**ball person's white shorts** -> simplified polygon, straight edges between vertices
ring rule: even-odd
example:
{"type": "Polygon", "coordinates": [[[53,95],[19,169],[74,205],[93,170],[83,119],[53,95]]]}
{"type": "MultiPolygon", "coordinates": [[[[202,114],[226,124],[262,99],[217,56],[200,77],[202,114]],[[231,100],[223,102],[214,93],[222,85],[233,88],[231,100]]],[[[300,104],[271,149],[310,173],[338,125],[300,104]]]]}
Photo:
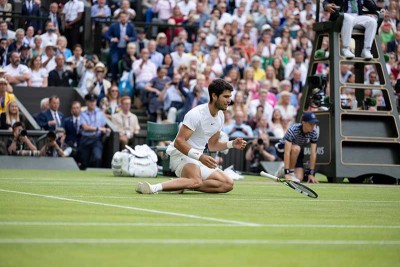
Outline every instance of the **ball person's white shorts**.
{"type": "Polygon", "coordinates": [[[175,150],[171,152],[170,159],[170,166],[177,176],[177,177],[181,177],[182,171],[185,165],[189,163],[195,164],[196,165],[200,167],[201,176],[203,180],[207,179],[212,173],[218,170],[219,170],[219,168],[211,169],[204,165],[199,161],[191,158],[186,155],[183,154],[176,149],[175,150]]]}

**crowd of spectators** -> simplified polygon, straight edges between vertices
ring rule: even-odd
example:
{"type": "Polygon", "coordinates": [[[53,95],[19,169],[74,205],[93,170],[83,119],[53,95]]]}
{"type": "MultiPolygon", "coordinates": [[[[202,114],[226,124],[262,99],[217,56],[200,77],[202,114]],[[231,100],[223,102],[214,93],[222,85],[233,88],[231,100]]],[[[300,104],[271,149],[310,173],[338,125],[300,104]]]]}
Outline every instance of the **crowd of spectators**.
{"type": "MultiPolygon", "coordinates": [[[[85,50],[82,40],[84,9],[84,2],[80,0],[54,1],[45,6],[38,0],[23,0],[22,15],[27,17],[22,26],[13,24],[13,9],[12,0],[0,0],[0,15],[6,15],[0,22],[0,70],[1,128],[13,130],[13,123],[22,121],[12,93],[12,86],[45,87],[49,86],[76,87],[86,96],[87,109],[83,109],[78,102],[60,104],[71,106],[71,114],[64,115],[57,111],[61,100],[56,96],[49,96],[49,107],[35,115],[41,129],[57,132],[56,141],[64,134],[63,144],[52,144],[56,152],[48,153],[42,151],[42,155],[64,156],[68,154],[78,158],[80,153],[82,166],[100,166],[102,138],[110,130],[105,127],[105,118],[109,119],[116,124],[120,132],[121,148],[140,131],[140,127],[136,116],[129,111],[132,107],[146,111],[150,121],[165,122],[181,122],[186,112],[196,105],[208,102],[209,98],[207,87],[214,78],[222,78],[231,83],[234,88],[231,105],[226,113],[223,131],[231,137],[261,138],[268,145],[267,136],[281,138],[289,126],[295,121],[307,75],[315,35],[312,28],[317,16],[316,0],[231,0],[151,0],[141,1],[141,9],[137,11],[137,1],[88,0],[91,5],[90,15],[93,20],[92,27],[101,27],[102,50],[108,53],[108,59],[101,61],[102,57],[85,50]],[[65,151],[66,146],[72,149],[71,153],[57,153],[58,149],[65,151]],[[89,163],[89,153],[80,151],[92,151],[93,163],[89,163]],[[110,18],[111,22],[106,22],[100,18],[110,18]]],[[[400,78],[400,9],[398,1],[378,0],[376,4],[388,10],[378,31],[393,89],[400,78]]],[[[364,105],[354,100],[355,89],[343,88],[341,93],[354,109],[361,109],[364,105]]],[[[374,84],[379,71],[373,63],[365,68],[365,84],[374,84]]],[[[354,65],[341,64],[341,80],[348,81],[354,76],[354,65]]],[[[381,90],[374,90],[365,98],[375,98],[378,105],[385,105],[381,90]]],[[[320,21],[329,21],[329,12],[324,10],[321,2],[320,21]]],[[[316,71],[321,74],[327,74],[329,65],[319,64],[316,71]]],[[[321,49],[327,50],[329,43],[325,38],[321,49]]],[[[254,149],[262,146],[253,141],[254,149]]],[[[268,154],[268,158],[275,160],[276,156],[268,154]]]]}

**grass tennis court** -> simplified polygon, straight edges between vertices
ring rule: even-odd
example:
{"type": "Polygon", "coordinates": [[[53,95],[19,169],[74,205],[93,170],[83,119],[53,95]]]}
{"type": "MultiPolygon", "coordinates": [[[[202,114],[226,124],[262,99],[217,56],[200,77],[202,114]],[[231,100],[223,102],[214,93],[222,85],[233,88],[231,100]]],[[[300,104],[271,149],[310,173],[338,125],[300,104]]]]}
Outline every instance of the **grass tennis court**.
{"type": "Polygon", "coordinates": [[[180,194],[163,193],[156,195],[140,195],[135,193],[134,189],[138,181],[147,180],[151,182],[162,181],[166,179],[114,178],[110,172],[102,171],[73,172],[63,171],[16,171],[0,170],[0,266],[149,266],[349,266],[400,266],[400,186],[336,184],[323,183],[310,186],[320,194],[318,199],[310,199],[279,183],[271,182],[262,177],[248,176],[243,180],[236,182],[234,191],[227,194],[216,195],[191,192],[180,194]]]}

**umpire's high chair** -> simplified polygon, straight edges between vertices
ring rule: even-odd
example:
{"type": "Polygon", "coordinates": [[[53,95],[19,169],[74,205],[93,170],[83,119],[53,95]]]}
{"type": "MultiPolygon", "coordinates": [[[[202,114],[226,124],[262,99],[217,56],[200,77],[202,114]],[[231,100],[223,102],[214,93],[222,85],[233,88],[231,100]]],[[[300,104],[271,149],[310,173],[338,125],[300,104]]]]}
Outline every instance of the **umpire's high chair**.
{"type": "MultiPolygon", "coordinates": [[[[371,177],[375,180],[395,182],[394,178],[400,179],[400,127],[399,116],[393,90],[386,67],[383,53],[378,35],[375,36],[372,49],[373,59],[368,61],[360,57],[364,39],[364,29],[354,29],[352,35],[355,58],[348,60],[340,55],[341,41],[341,30],[343,19],[343,13],[336,22],[318,22],[314,24],[315,36],[313,50],[309,67],[307,84],[304,88],[298,117],[299,119],[304,111],[314,111],[320,121],[320,138],[318,143],[317,170],[327,176],[329,181],[334,182],[347,178],[351,181],[360,181],[367,177],[371,177]],[[364,73],[375,73],[378,78],[373,84],[364,85],[364,73]],[[347,80],[345,71],[350,66],[354,66],[354,79],[347,80]],[[376,98],[380,105],[375,107],[376,98]],[[319,73],[324,69],[327,73],[319,73]]],[[[378,21],[378,29],[382,21],[382,15],[378,21]]],[[[305,149],[306,157],[309,151],[305,149]]]]}

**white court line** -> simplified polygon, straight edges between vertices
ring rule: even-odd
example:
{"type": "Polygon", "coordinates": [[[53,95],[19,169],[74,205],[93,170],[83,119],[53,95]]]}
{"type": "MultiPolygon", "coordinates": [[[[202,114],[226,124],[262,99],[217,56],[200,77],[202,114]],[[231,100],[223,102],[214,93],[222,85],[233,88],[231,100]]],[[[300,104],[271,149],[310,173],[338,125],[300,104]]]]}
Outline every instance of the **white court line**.
{"type": "Polygon", "coordinates": [[[93,244],[97,245],[106,244],[157,244],[161,245],[164,244],[180,244],[185,245],[189,244],[200,245],[392,245],[396,246],[400,245],[400,240],[321,240],[285,240],[245,239],[166,239],[40,239],[28,239],[18,238],[16,239],[0,239],[0,244],[93,244]]]}
{"type": "Polygon", "coordinates": [[[149,223],[145,222],[127,223],[101,222],[63,222],[33,221],[0,221],[0,226],[87,226],[110,227],[129,227],[133,226],[138,227],[255,227],[278,228],[327,228],[350,229],[400,229],[400,225],[351,225],[329,224],[328,225],[322,224],[267,224],[251,225],[217,224],[208,223],[204,224],[200,223],[149,223]]]}
{"type": "MultiPolygon", "coordinates": [[[[400,203],[400,200],[347,200],[337,199],[339,200],[333,199],[310,199],[302,197],[292,198],[232,198],[228,196],[224,197],[183,197],[182,194],[178,194],[180,197],[176,197],[177,194],[172,194],[171,192],[171,196],[163,199],[163,201],[174,200],[217,200],[240,201],[277,201],[281,200],[288,201],[299,201],[299,199],[314,202],[347,202],[358,203],[356,202],[363,203],[400,203]]],[[[106,198],[113,199],[134,199],[153,198],[150,196],[145,196],[141,195],[133,196],[110,196],[88,195],[74,195],[70,196],[58,196],[58,197],[81,198],[103,198],[108,199],[106,198]]],[[[167,192],[162,192],[163,195],[170,194],[167,192]]],[[[187,195],[191,193],[186,193],[187,195]]]]}
{"type": "Polygon", "coordinates": [[[0,189],[0,192],[4,192],[11,193],[26,195],[41,197],[52,199],[67,201],[101,206],[118,208],[139,211],[167,215],[196,219],[210,221],[247,226],[258,226],[259,224],[237,221],[221,219],[209,217],[181,213],[161,211],[152,209],[148,209],[136,207],[112,204],[97,202],[87,201],[68,198],[59,197],[55,196],[38,194],[26,192],[16,191],[10,190],[0,189]]]}

